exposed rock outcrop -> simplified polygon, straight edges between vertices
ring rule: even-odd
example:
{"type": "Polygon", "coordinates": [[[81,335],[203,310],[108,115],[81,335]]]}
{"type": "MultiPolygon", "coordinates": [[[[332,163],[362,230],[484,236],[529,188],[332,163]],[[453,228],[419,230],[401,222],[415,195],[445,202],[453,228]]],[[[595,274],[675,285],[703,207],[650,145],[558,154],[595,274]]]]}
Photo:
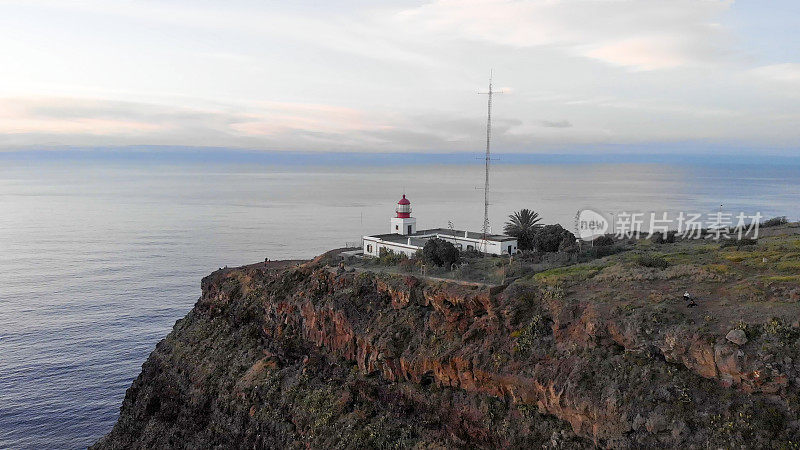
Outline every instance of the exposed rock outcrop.
{"type": "Polygon", "coordinates": [[[423,281],[413,277],[333,272],[314,263],[273,272],[255,267],[216,272],[203,280],[203,294],[195,307],[155,349],[126,395],[119,422],[96,448],[151,447],[368,447],[393,445],[427,447],[577,447],[594,445],[617,448],[668,446],[686,448],[789,445],[800,441],[798,426],[798,335],[785,326],[782,332],[733,340],[697,327],[659,306],[637,309],[579,298],[571,291],[550,290],[547,286],[520,282],[493,289],[423,281]],[[779,344],[784,353],[770,351],[779,344]]]}

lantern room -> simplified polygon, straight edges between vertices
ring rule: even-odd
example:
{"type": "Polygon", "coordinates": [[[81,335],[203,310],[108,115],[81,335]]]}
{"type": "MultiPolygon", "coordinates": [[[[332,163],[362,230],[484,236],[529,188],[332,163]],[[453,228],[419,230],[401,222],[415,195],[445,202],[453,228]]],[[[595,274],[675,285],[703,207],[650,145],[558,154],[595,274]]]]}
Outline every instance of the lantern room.
{"type": "Polygon", "coordinates": [[[401,218],[411,218],[411,209],[410,202],[404,194],[401,199],[398,203],[396,210],[396,217],[401,218]]]}
{"type": "Polygon", "coordinates": [[[396,216],[391,218],[391,233],[406,235],[410,235],[416,233],[416,219],[411,216],[411,204],[404,194],[403,194],[402,198],[398,201],[396,209],[396,216]]]}

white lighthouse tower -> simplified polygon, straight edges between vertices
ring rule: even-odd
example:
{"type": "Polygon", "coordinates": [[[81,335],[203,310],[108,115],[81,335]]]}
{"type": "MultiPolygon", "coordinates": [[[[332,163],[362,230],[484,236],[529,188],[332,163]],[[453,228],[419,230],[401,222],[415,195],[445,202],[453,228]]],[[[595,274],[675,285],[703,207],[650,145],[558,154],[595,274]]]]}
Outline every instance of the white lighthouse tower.
{"type": "Polygon", "coordinates": [[[411,206],[409,201],[404,194],[399,202],[398,202],[396,210],[396,216],[391,218],[391,232],[396,234],[409,235],[416,233],[416,219],[411,216],[411,206]]]}

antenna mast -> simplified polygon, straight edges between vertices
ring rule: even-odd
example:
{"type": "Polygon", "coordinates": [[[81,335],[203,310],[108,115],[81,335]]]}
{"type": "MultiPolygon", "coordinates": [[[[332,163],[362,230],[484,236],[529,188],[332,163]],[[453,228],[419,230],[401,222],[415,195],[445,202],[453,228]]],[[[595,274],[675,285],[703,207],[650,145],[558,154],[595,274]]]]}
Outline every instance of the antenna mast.
{"type": "Polygon", "coordinates": [[[482,230],[483,234],[482,238],[484,247],[487,247],[487,236],[489,232],[489,216],[488,212],[489,208],[489,173],[491,157],[490,145],[491,141],[491,122],[492,100],[494,94],[503,93],[502,91],[493,91],[493,71],[490,71],[489,87],[487,92],[479,92],[479,94],[486,94],[488,98],[487,128],[486,137],[485,168],[484,202],[484,218],[482,230]]]}

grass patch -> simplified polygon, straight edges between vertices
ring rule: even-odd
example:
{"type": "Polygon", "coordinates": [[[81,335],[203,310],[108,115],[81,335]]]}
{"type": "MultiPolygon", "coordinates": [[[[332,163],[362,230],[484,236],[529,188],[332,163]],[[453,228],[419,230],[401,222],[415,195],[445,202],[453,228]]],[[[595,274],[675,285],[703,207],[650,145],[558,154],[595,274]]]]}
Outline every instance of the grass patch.
{"type": "Polygon", "coordinates": [[[606,266],[590,265],[573,265],[570,266],[555,268],[538,273],[534,275],[534,279],[537,281],[548,284],[557,284],[566,280],[584,280],[592,277],[606,266]]]}
{"type": "Polygon", "coordinates": [[[663,258],[671,264],[689,264],[697,262],[697,256],[692,254],[688,252],[677,252],[663,255],[663,258]]]}
{"type": "Polygon", "coordinates": [[[702,267],[708,270],[716,273],[725,274],[730,273],[731,269],[732,268],[728,265],[724,264],[709,264],[702,267]]]}
{"type": "Polygon", "coordinates": [[[722,248],[736,247],[737,249],[744,246],[753,245],[757,245],[757,239],[747,238],[744,237],[740,239],[730,238],[732,239],[727,239],[722,242],[721,247],[722,248]]]}
{"type": "Polygon", "coordinates": [[[749,252],[739,251],[733,251],[722,254],[723,258],[729,261],[734,262],[741,262],[746,260],[752,258],[753,254],[749,252]]]}
{"type": "Polygon", "coordinates": [[[765,276],[763,279],[767,281],[788,282],[800,282],[800,275],[786,275],[784,276],[765,276]]]}
{"type": "Polygon", "coordinates": [[[776,266],[777,270],[785,272],[800,272],[800,261],[788,260],[790,261],[782,261],[778,262],[776,266]]]}
{"type": "Polygon", "coordinates": [[[636,259],[636,263],[640,265],[645,267],[658,268],[662,269],[669,266],[669,262],[664,258],[656,255],[647,254],[643,255],[639,255],[636,259]]]}

